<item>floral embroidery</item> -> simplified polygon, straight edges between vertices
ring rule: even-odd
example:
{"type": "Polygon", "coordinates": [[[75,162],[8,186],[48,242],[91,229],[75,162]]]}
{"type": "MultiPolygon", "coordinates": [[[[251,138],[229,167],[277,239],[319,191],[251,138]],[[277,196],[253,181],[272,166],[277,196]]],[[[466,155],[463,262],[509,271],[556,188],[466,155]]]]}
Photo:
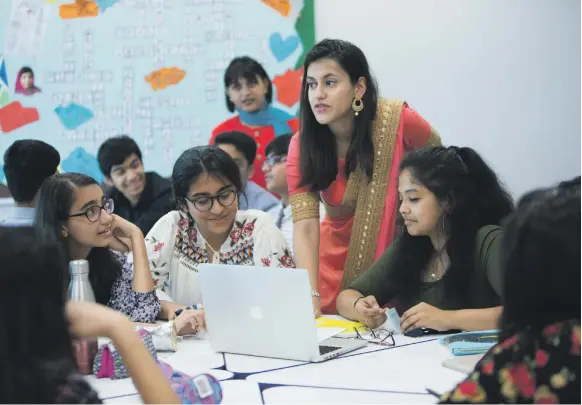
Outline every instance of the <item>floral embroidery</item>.
{"type": "Polygon", "coordinates": [[[553,388],[556,389],[562,389],[567,383],[569,379],[569,374],[567,369],[566,368],[562,368],[559,373],[554,374],[550,379],[550,383],[553,388]]]}
{"type": "Polygon", "coordinates": [[[572,346],[571,353],[572,355],[579,356],[581,355],[581,330],[578,328],[573,330],[570,337],[572,346]]]}
{"type": "Polygon", "coordinates": [[[483,389],[478,382],[474,381],[466,381],[458,385],[457,389],[453,395],[452,400],[462,402],[470,399],[471,401],[478,402],[485,402],[485,393],[483,389]]]}
{"type": "Polygon", "coordinates": [[[494,365],[493,361],[489,361],[491,360],[484,362],[481,368],[481,371],[486,375],[492,375],[494,370],[494,365]]]}
{"type": "Polygon", "coordinates": [[[178,222],[178,227],[183,230],[184,229],[188,227],[189,222],[188,218],[182,216],[178,222]]]}
{"type": "Polygon", "coordinates": [[[285,253],[280,257],[279,258],[279,262],[283,267],[294,268],[295,264],[293,259],[288,249],[284,249],[283,253],[285,253]]]}
{"type": "Polygon", "coordinates": [[[543,332],[546,337],[550,337],[551,336],[556,335],[560,332],[561,328],[562,327],[558,324],[553,324],[545,327],[543,332]]]}
{"type": "Polygon", "coordinates": [[[518,336],[516,335],[507,339],[500,343],[500,347],[503,349],[506,349],[511,347],[515,345],[515,344],[518,340],[518,336]]]}
{"type": "Polygon", "coordinates": [[[231,232],[230,234],[231,242],[230,246],[232,247],[233,246],[238,242],[242,234],[242,231],[240,227],[235,227],[231,232]]]}
{"type": "Polygon", "coordinates": [[[446,403],[486,402],[491,403],[580,403],[580,320],[573,320],[548,325],[542,329],[527,330],[510,337],[494,347],[483,359],[477,369],[451,392],[441,396],[441,402],[446,403]]]}
{"type": "Polygon", "coordinates": [[[242,221],[235,221],[233,228],[230,234],[231,242],[230,247],[234,246],[239,240],[244,240],[251,237],[255,228],[255,223],[257,219],[256,218],[247,224],[247,219],[245,219],[241,222],[242,221]]]}
{"type": "Polygon", "coordinates": [[[194,243],[197,243],[198,239],[198,232],[196,228],[193,227],[188,230],[188,236],[190,241],[194,243]]]}
{"type": "Polygon", "coordinates": [[[250,237],[254,231],[256,219],[250,223],[247,223],[243,228],[243,232],[246,237],[250,237]]]}
{"type": "Polygon", "coordinates": [[[561,403],[556,395],[552,393],[548,386],[542,384],[536,391],[534,398],[534,403],[552,404],[556,404],[561,403]]]}
{"type": "Polygon", "coordinates": [[[542,368],[546,366],[549,357],[547,352],[546,352],[542,350],[538,350],[536,353],[535,361],[536,363],[536,367],[542,368]]]}
{"type": "MultiPolygon", "coordinates": [[[[204,236],[193,219],[179,211],[173,211],[156,224],[150,233],[155,237],[148,236],[147,249],[153,277],[156,281],[156,288],[168,293],[174,301],[189,305],[201,302],[201,294],[197,274],[199,265],[210,261],[206,248],[204,236]]],[[[283,234],[274,225],[268,214],[255,214],[249,211],[241,211],[236,214],[234,223],[228,237],[217,252],[219,256],[217,263],[231,265],[281,267],[293,267],[293,261],[283,234]]]]}

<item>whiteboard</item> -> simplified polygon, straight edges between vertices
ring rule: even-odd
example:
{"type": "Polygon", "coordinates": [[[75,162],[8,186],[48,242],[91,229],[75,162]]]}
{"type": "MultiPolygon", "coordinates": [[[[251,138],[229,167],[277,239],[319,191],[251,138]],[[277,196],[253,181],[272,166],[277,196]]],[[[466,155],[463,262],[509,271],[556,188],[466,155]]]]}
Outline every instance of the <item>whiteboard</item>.
{"type": "MultiPolygon", "coordinates": [[[[0,5],[0,156],[17,139],[39,139],[54,145],[61,153],[61,170],[82,172],[102,181],[95,156],[99,145],[108,137],[126,133],[136,140],[142,151],[146,168],[168,177],[177,157],[187,148],[207,142],[214,127],[230,116],[225,103],[223,73],[230,60],[237,56],[248,55],[261,62],[275,83],[273,105],[293,114],[297,112],[303,57],[314,43],[313,0],[1,0],[0,5]],[[17,82],[19,70],[26,65],[34,72],[34,92],[24,89],[17,82]]],[[[5,177],[0,169],[0,182],[5,177]]]]}

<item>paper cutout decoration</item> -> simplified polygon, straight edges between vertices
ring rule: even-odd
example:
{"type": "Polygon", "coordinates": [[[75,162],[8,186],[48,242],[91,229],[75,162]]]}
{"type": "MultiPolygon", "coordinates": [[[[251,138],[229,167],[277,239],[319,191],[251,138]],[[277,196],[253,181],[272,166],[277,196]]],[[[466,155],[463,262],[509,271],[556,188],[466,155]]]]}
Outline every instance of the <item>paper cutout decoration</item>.
{"type": "Polygon", "coordinates": [[[7,90],[3,88],[0,88],[0,108],[5,106],[9,103],[10,99],[10,98],[9,94],[7,90]]]}
{"type": "Polygon", "coordinates": [[[281,62],[291,55],[296,50],[300,43],[300,38],[296,35],[287,37],[285,40],[280,33],[271,33],[269,40],[269,44],[271,51],[279,63],[281,62]]]}
{"type": "Polygon", "coordinates": [[[100,11],[102,13],[109,8],[114,6],[115,4],[119,2],[119,0],[95,0],[100,11]]]}
{"type": "Polygon", "coordinates": [[[73,130],[90,120],[94,117],[93,113],[89,108],[85,107],[73,102],[66,106],[59,106],[54,109],[62,124],[65,128],[69,130],[73,130]]]}
{"type": "Polygon", "coordinates": [[[0,58],[0,88],[4,87],[8,89],[8,82],[6,70],[6,66],[4,58],[0,58]]]}
{"type": "Polygon", "coordinates": [[[7,79],[5,59],[0,57],[0,108],[6,106],[9,102],[10,99],[8,81],[7,79]]]}
{"type": "Polygon", "coordinates": [[[272,81],[276,88],[276,97],[277,101],[286,106],[291,107],[295,105],[299,100],[301,89],[301,84],[303,72],[303,67],[295,71],[289,69],[282,75],[276,76],[272,81]]]}
{"type": "Polygon", "coordinates": [[[81,147],[76,147],[66,159],[61,162],[61,169],[65,172],[74,172],[84,174],[93,178],[98,182],[102,184],[104,177],[100,170],[97,159],[92,155],[85,151],[85,149],[81,147]]]}
{"type": "Polygon", "coordinates": [[[3,132],[8,133],[18,128],[39,120],[39,114],[36,108],[24,108],[19,101],[14,101],[0,109],[0,130],[3,132]]]}
{"type": "Polygon", "coordinates": [[[182,81],[186,74],[186,72],[176,67],[170,68],[164,68],[154,71],[149,75],[145,77],[145,81],[150,84],[150,85],[153,90],[157,90],[164,89],[171,85],[176,85],[182,81]]]}
{"type": "Polygon", "coordinates": [[[290,1],[288,0],[261,0],[262,2],[272,8],[279,13],[285,17],[288,17],[291,9],[290,1]]]}
{"type": "Polygon", "coordinates": [[[59,6],[59,14],[62,19],[75,19],[80,18],[95,17],[99,15],[99,9],[96,3],[92,1],[84,0],[75,0],[74,3],[63,4],[59,6]]]}

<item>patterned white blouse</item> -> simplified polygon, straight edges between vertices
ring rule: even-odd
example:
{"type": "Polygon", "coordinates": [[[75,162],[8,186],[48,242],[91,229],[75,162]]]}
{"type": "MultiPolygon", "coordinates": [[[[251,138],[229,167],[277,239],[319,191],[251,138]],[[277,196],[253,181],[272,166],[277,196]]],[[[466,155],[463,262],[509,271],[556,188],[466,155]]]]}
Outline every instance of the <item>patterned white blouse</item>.
{"type": "MultiPolygon", "coordinates": [[[[201,302],[197,265],[210,262],[210,254],[206,247],[206,243],[195,222],[190,215],[178,210],[168,213],[157,222],[147,235],[145,240],[152,273],[156,286],[170,296],[174,302],[185,305],[195,305],[201,302]]],[[[295,268],[295,264],[293,260],[284,236],[274,223],[269,214],[255,210],[237,211],[232,230],[213,261],[218,264],[295,268]]]]}

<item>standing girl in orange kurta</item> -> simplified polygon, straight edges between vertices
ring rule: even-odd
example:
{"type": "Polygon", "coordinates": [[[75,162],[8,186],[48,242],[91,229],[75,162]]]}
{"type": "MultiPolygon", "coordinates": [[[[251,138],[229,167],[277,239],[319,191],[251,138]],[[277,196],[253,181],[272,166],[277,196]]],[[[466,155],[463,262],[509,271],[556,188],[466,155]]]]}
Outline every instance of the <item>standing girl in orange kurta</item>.
{"type": "Polygon", "coordinates": [[[440,144],[440,136],[423,118],[403,101],[378,99],[376,83],[372,76],[365,56],[359,48],[346,41],[326,39],[315,45],[305,57],[300,113],[301,128],[291,141],[287,161],[288,180],[294,225],[294,245],[297,267],[309,270],[315,315],[336,312],[335,300],[342,286],[347,286],[370,266],[391,243],[394,237],[396,212],[398,203],[397,186],[398,166],[406,151],[413,148],[440,144]],[[323,199],[327,215],[320,227],[318,195],[323,199]]]}

